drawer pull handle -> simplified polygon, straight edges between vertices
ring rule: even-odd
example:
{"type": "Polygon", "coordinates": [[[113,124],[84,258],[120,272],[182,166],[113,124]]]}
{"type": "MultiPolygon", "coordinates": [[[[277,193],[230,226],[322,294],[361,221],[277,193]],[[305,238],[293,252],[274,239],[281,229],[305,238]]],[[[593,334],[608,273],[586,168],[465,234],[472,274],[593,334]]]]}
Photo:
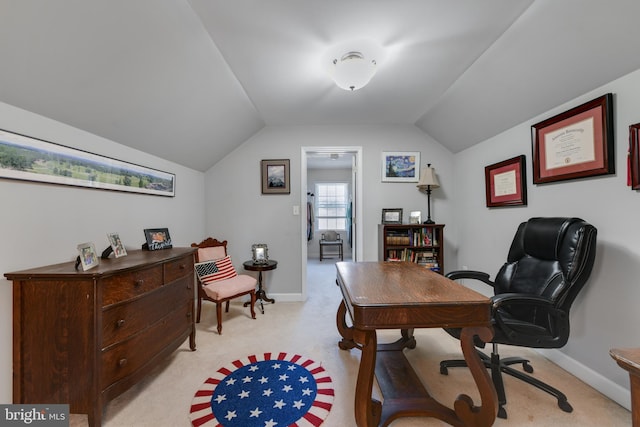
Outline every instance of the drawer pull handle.
{"type": "Polygon", "coordinates": [[[125,324],[125,320],[123,319],[121,319],[116,322],[116,326],[119,328],[123,327],[125,324]]]}
{"type": "Polygon", "coordinates": [[[120,367],[124,367],[127,363],[127,359],[125,358],[123,358],[118,361],[118,366],[120,367]]]}
{"type": "Polygon", "coordinates": [[[134,287],[138,288],[142,286],[144,284],[144,280],[143,279],[139,279],[134,282],[134,287]]]}
{"type": "Polygon", "coordinates": [[[184,270],[186,267],[186,265],[182,264],[180,264],[179,268],[180,270],[184,270]]]}
{"type": "Polygon", "coordinates": [[[191,312],[188,312],[186,316],[188,317],[186,318],[191,318],[192,314],[191,312]]]}

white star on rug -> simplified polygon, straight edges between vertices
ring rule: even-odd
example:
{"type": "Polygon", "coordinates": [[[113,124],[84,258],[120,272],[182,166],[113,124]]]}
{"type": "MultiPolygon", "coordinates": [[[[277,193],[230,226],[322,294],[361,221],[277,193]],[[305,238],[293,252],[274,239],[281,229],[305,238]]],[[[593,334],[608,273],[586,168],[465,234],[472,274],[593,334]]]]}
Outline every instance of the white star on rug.
{"type": "Polygon", "coordinates": [[[259,417],[259,415],[263,412],[258,408],[256,407],[254,410],[250,411],[250,417],[259,417]]]}
{"type": "Polygon", "coordinates": [[[286,404],[282,399],[275,402],[273,407],[275,408],[282,409],[286,404]]]}

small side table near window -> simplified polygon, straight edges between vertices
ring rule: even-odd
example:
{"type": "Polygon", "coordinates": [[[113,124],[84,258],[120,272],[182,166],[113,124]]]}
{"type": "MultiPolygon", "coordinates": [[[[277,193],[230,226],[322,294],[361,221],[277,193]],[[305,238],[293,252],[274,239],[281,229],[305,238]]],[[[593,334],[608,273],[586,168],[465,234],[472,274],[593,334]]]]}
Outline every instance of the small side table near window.
{"type": "MultiPolygon", "coordinates": [[[[263,301],[275,303],[275,300],[271,298],[268,298],[262,284],[262,271],[268,271],[273,270],[277,268],[277,261],[273,260],[267,260],[262,263],[256,263],[252,260],[248,260],[243,263],[244,269],[250,271],[258,271],[258,290],[256,293],[256,298],[260,300],[260,305],[262,314],[264,314],[264,310],[263,301]]],[[[249,303],[245,303],[246,307],[249,303]]]]}

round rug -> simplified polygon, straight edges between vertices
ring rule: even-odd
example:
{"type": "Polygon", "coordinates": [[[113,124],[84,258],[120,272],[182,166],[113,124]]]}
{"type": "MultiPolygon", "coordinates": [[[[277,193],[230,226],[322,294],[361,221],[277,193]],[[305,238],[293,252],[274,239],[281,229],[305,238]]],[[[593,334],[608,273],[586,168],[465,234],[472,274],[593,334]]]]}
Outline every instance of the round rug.
{"type": "Polygon", "coordinates": [[[320,364],[296,354],[280,353],[265,353],[233,361],[229,366],[221,368],[212,376],[208,378],[196,393],[190,409],[190,418],[193,426],[248,427],[282,427],[287,426],[300,427],[321,425],[331,409],[334,393],[331,378],[320,364]]]}

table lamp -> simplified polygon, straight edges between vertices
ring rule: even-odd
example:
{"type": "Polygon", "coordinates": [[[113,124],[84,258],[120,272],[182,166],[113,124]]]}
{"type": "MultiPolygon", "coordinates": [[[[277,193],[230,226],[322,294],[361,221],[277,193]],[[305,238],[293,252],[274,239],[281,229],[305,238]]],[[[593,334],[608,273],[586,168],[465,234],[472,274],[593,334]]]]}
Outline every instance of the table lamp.
{"type": "Polygon", "coordinates": [[[435,169],[431,167],[431,164],[428,164],[426,168],[422,168],[420,175],[420,179],[417,186],[420,191],[425,191],[427,195],[428,199],[428,212],[427,219],[423,224],[432,224],[436,223],[431,219],[431,205],[430,201],[432,189],[439,188],[440,186],[435,171],[435,169]]]}

